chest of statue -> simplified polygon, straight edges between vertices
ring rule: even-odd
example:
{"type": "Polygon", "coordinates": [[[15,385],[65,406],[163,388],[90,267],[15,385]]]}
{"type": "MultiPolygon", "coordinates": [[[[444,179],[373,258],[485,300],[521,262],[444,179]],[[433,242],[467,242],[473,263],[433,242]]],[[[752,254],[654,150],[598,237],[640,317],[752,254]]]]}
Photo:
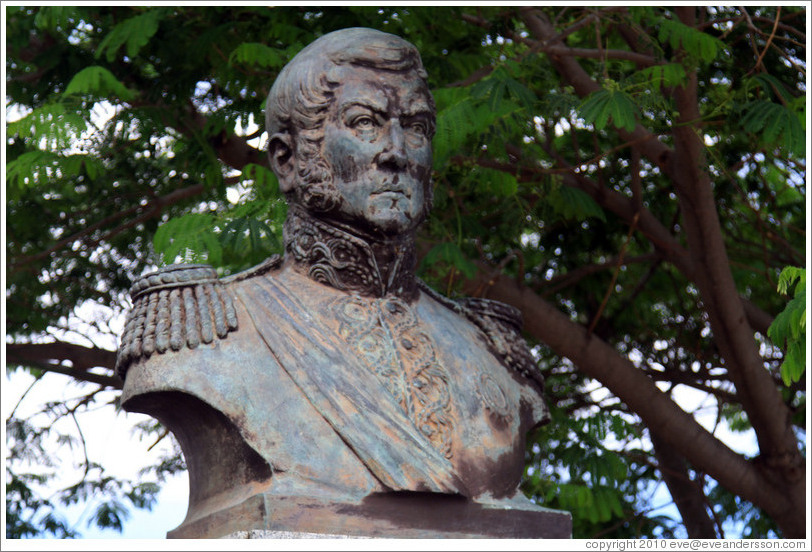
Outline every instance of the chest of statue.
{"type": "MultiPolygon", "coordinates": [[[[546,409],[539,395],[491,353],[479,330],[475,325],[423,294],[410,302],[393,295],[369,297],[339,291],[319,284],[290,269],[272,276],[276,289],[295,296],[308,316],[307,324],[318,323],[330,343],[341,351],[343,363],[337,366],[308,367],[312,373],[330,370],[350,372],[349,380],[374,396],[378,406],[398,424],[405,425],[449,463],[453,472],[461,479],[467,494],[501,496],[514,492],[520,479],[524,458],[524,434],[546,416],[546,409]]],[[[263,282],[253,282],[262,288],[263,282]]]]}
{"type": "Polygon", "coordinates": [[[150,343],[150,310],[165,303],[174,314],[160,331],[178,337],[178,351],[169,346],[130,363],[123,400],[127,408],[147,412],[160,418],[180,438],[193,479],[199,464],[198,497],[191,497],[188,521],[201,518],[213,503],[226,508],[260,492],[264,502],[304,497],[347,502],[391,491],[427,491],[493,501],[514,496],[523,468],[525,433],[545,417],[547,411],[537,390],[490,351],[480,327],[422,292],[410,301],[391,295],[371,297],[330,288],[292,269],[280,269],[212,289],[171,288],[144,295],[146,327],[140,339],[150,343]],[[199,316],[218,309],[201,305],[221,296],[236,322],[232,331],[206,341],[173,324],[186,323],[192,310],[199,316]],[[206,429],[204,412],[217,412],[214,430],[206,429]],[[245,467],[246,456],[268,468],[245,467]],[[214,460],[206,456],[217,449],[214,460]]]}

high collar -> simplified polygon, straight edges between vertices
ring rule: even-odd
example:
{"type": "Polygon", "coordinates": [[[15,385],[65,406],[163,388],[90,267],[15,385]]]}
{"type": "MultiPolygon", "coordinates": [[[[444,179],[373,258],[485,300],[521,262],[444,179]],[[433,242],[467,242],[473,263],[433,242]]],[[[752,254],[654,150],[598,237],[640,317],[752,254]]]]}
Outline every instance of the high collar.
{"type": "Polygon", "coordinates": [[[414,240],[410,234],[387,242],[376,240],[346,226],[318,219],[294,203],[289,209],[284,228],[285,249],[295,269],[316,281],[340,290],[355,292],[363,296],[380,297],[392,294],[409,302],[418,296],[417,282],[414,273],[416,262],[414,240]],[[375,249],[388,249],[392,261],[391,266],[379,267],[375,254],[375,249]]]}

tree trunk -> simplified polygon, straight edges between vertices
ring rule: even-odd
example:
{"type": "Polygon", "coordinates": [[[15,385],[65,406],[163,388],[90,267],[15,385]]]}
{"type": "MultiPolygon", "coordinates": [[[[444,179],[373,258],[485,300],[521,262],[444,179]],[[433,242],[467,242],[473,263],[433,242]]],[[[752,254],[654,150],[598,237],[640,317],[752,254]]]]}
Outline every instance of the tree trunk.
{"type": "Polygon", "coordinates": [[[713,539],[723,536],[717,533],[715,524],[708,511],[706,496],[700,482],[691,479],[686,462],[676,450],[654,433],[649,433],[659,466],[659,470],[680,514],[689,538],[698,538],[713,539]]]}
{"type": "MultiPolygon", "coordinates": [[[[672,181],[680,203],[687,248],[669,248],[653,241],[697,288],[707,313],[712,332],[738,396],[757,434],[761,456],[756,462],[747,462],[699,427],[694,420],[658,391],[644,375],[636,372],[630,362],[526,289],[499,289],[502,300],[520,307],[525,313],[530,333],[576,363],[584,372],[600,381],[638,413],[653,432],[695,466],[712,476],[729,490],[759,506],[775,519],[786,537],[803,538],[806,524],[804,464],[791,423],[790,413],[769,373],[764,367],[747,313],[732,276],[701,138],[701,129],[696,126],[701,119],[696,92],[696,72],[689,74],[684,86],[674,89],[673,96],[680,115],[673,128],[674,148],[670,149],[639,124],[632,133],[618,129],[618,134],[663,171],[672,181]],[[554,331],[555,324],[570,328],[566,334],[554,331]],[[652,403],[640,404],[643,395],[652,403]]],[[[600,88],[575,59],[575,52],[560,48],[549,58],[556,71],[583,97],[600,88]]],[[[546,46],[561,42],[555,29],[541,10],[526,8],[520,12],[533,38],[546,46]]],[[[683,24],[694,26],[696,7],[680,7],[675,10],[683,24]]],[[[763,327],[764,319],[757,310],[749,313],[763,327]]],[[[592,194],[599,197],[611,192],[599,186],[592,194]]],[[[643,228],[657,228],[655,224],[644,221],[643,228]]]]}

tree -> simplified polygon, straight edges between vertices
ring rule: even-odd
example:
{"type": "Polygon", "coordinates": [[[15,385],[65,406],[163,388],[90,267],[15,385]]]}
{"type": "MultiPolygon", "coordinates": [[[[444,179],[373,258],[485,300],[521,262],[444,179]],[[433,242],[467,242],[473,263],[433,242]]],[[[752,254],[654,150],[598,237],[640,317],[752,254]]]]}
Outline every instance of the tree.
{"type": "MultiPolygon", "coordinates": [[[[208,261],[225,274],[253,265],[279,249],[285,209],[262,149],[262,102],[278,70],[303,46],[327,31],[350,26],[371,26],[403,36],[421,50],[438,108],[435,148],[435,209],[420,237],[422,277],[443,293],[485,296],[519,306],[547,383],[554,423],[537,431],[528,447],[525,493],[544,505],[573,511],[575,537],[675,536],[720,537],[735,524],[744,536],[804,537],[805,527],[805,255],[805,7],[608,7],[210,8],[205,7],[7,7],[7,102],[25,115],[7,126],[7,357],[11,369],[59,372],[87,383],[89,405],[99,389],[118,388],[112,351],[53,337],[72,327],[79,305],[91,301],[120,314],[130,282],[153,263],[208,261]],[[709,430],[679,404],[683,388],[702,393],[717,418],[709,430]],[[755,433],[759,450],[752,456],[735,452],[714,433],[720,426],[755,433]],[[665,482],[681,520],[650,512],[649,491],[659,479],[665,482]]],[[[38,507],[19,491],[6,506],[29,515],[38,507]]],[[[7,480],[25,490],[30,483],[7,467],[7,480]]],[[[8,428],[24,427],[25,420],[11,419],[8,428]]],[[[31,531],[59,531],[43,523],[31,531]]]]}

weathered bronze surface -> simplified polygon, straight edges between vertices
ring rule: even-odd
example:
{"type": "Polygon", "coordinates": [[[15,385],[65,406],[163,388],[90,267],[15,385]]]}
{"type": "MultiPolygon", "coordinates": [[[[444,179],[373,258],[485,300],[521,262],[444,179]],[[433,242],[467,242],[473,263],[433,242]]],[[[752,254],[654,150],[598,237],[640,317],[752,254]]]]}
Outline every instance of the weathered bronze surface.
{"type": "Polygon", "coordinates": [[[526,432],[547,419],[542,379],[521,336],[518,310],[483,298],[452,301],[433,292],[415,277],[414,233],[431,206],[431,144],[436,114],[417,50],[399,37],[368,29],[347,29],[324,36],[300,52],[281,73],[269,94],[266,111],[270,161],[291,206],[284,232],[286,255],[224,280],[206,265],[176,265],[142,277],[132,288],[133,306],[122,338],[117,369],[125,381],[122,402],[127,410],[148,413],[163,422],[178,437],[190,472],[190,502],[186,521],[169,536],[206,538],[253,530],[415,537],[569,537],[570,515],[536,507],[517,492],[523,468],[526,432]]]}

